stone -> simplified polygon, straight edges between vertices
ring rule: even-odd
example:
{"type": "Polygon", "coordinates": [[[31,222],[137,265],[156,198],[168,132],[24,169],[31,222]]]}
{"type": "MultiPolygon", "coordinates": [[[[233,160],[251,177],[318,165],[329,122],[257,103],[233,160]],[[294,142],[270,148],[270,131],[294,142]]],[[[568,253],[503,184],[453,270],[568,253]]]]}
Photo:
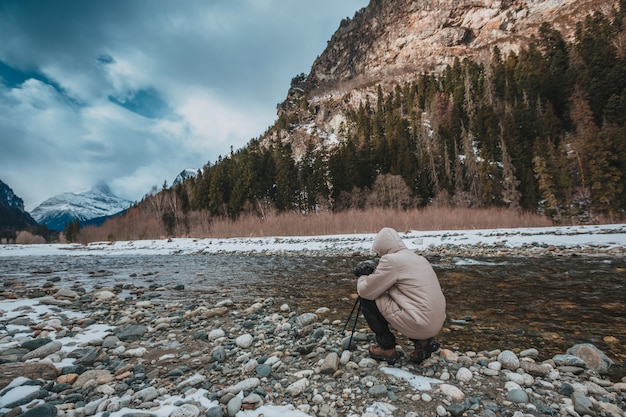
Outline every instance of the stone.
{"type": "Polygon", "coordinates": [[[252,344],[254,339],[252,335],[248,333],[240,336],[235,340],[235,344],[239,347],[243,349],[245,349],[249,348],[252,344]]]}
{"type": "Polygon", "coordinates": [[[34,339],[27,340],[21,343],[20,346],[21,347],[30,351],[34,350],[43,346],[53,341],[49,338],[36,338],[34,339]]]}
{"type": "Polygon", "coordinates": [[[225,389],[224,391],[230,393],[236,394],[242,391],[249,391],[259,386],[260,382],[259,378],[249,378],[242,381],[225,389]]]}
{"type": "Polygon", "coordinates": [[[75,300],[80,298],[80,297],[77,292],[70,289],[60,289],[54,294],[54,298],[58,299],[62,299],[75,300]]]}
{"type": "Polygon", "coordinates": [[[208,340],[215,340],[225,336],[226,334],[224,330],[222,329],[213,329],[215,330],[211,330],[208,334],[208,340]]]}
{"type": "Polygon", "coordinates": [[[528,403],[529,399],[528,394],[524,391],[520,389],[513,389],[509,391],[508,391],[506,395],[506,399],[514,403],[528,403]]]}
{"type": "Polygon", "coordinates": [[[251,393],[242,399],[242,408],[247,409],[256,409],[263,405],[264,401],[260,395],[255,393],[251,393]]]}
{"type": "Polygon", "coordinates": [[[37,379],[52,380],[56,379],[59,374],[59,370],[50,362],[46,361],[41,361],[37,362],[16,362],[0,364],[0,389],[4,388],[16,378],[20,377],[25,377],[31,379],[37,379]]]}
{"type": "Polygon", "coordinates": [[[154,387],[148,387],[136,392],[135,392],[133,396],[132,395],[133,401],[139,401],[144,403],[147,402],[151,401],[159,397],[159,395],[158,390],[154,387]]]}
{"type": "Polygon", "coordinates": [[[554,363],[558,366],[568,366],[585,368],[586,364],[583,360],[574,355],[570,354],[561,354],[553,356],[554,363]]]}
{"type": "Polygon", "coordinates": [[[212,360],[215,362],[221,363],[225,361],[226,359],[226,352],[224,347],[222,346],[218,346],[212,351],[211,356],[212,360]]]}
{"type": "Polygon", "coordinates": [[[369,394],[375,397],[382,397],[387,395],[387,387],[382,384],[378,384],[373,386],[368,390],[369,394]]]}
{"type": "Polygon", "coordinates": [[[520,361],[520,368],[529,374],[542,377],[547,375],[552,369],[550,365],[546,364],[539,364],[532,362],[524,361],[520,361]]]}
{"type": "Polygon", "coordinates": [[[271,374],[271,367],[267,364],[263,363],[265,364],[259,364],[255,366],[256,375],[260,378],[265,378],[270,376],[271,374]]]}
{"type": "Polygon", "coordinates": [[[223,417],[223,412],[221,408],[222,407],[216,406],[209,408],[206,413],[206,416],[209,417],[223,417]]]}
{"type": "Polygon", "coordinates": [[[57,415],[57,409],[53,404],[44,403],[24,412],[24,413],[20,414],[20,417],[53,417],[57,415]]]}
{"type": "Polygon", "coordinates": [[[294,322],[296,326],[302,328],[317,321],[318,319],[317,315],[313,313],[305,313],[300,315],[295,318],[294,322]]]}
{"type": "Polygon", "coordinates": [[[196,406],[192,404],[183,404],[182,406],[173,410],[169,417],[196,417],[200,416],[200,409],[196,406]]]}
{"type": "Polygon", "coordinates": [[[191,387],[203,384],[206,380],[206,378],[203,374],[196,373],[195,374],[184,380],[180,382],[177,386],[178,388],[191,387]]]}
{"type": "Polygon", "coordinates": [[[325,358],[320,369],[320,373],[325,374],[333,374],[338,369],[339,363],[339,355],[335,352],[330,352],[325,358]]]}
{"type": "Polygon", "coordinates": [[[148,330],[146,326],[138,324],[127,324],[119,327],[114,331],[114,335],[121,341],[132,341],[141,339],[148,330]]]}
{"type": "Polygon", "coordinates": [[[456,374],[456,379],[462,382],[466,383],[472,380],[473,376],[473,374],[469,369],[465,367],[460,367],[456,374]]]}
{"type": "Polygon", "coordinates": [[[235,396],[228,402],[227,407],[227,415],[230,417],[235,417],[238,412],[240,411],[242,404],[242,398],[239,396],[235,396]]]}
{"type": "Polygon", "coordinates": [[[464,399],[465,395],[460,389],[453,385],[447,384],[441,384],[439,387],[442,393],[447,396],[451,398],[454,401],[460,401],[464,399]]]}
{"type": "Polygon", "coordinates": [[[597,414],[593,408],[593,404],[589,398],[583,394],[577,391],[574,391],[571,396],[573,405],[575,411],[581,415],[585,415],[596,416],[597,414]]]}
{"type": "Polygon", "coordinates": [[[520,363],[519,359],[515,353],[509,350],[504,350],[498,355],[497,360],[501,363],[504,368],[514,371],[520,367],[520,363]]]}
{"type": "Polygon", "coordinates": [[[62,343],[58,341],[53,341],[46,344],[34,350],[23,355],[22,358],[23,361],[27,361],[31,359],[40,359],[52,354],[62,349],[62,343]]]}
{"type": "Polygon", "coordinates": [[[529,348],[531,349],[526,349],[520,352],[519,356],[522,358],[527,358],[525,357],[532,358],[537,358],[539,354],[538,350],[534,348],[529,348]]]}
{"type": "Polygon", "coordinates": [[[308,379],[304,378],[301,378],[301,379],[291,384],[286,388],[286,392],[293,397],[294,397],[300,394],[305,390],[308,385],[308,379]]]}
{"type": "Polygon", "coordinates": [[[614,362],[595,346],[591,344],[577,344],[566,351],[566,354],[575,356],[583,361],[586,367],[595,371],[601,374],[606,374],[611,366],[613,366],[614,362]]]}

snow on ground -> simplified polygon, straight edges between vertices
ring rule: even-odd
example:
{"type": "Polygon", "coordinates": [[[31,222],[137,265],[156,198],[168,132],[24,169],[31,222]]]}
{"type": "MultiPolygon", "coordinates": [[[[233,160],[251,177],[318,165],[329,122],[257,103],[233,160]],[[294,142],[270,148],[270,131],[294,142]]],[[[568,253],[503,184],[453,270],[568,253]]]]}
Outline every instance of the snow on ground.
{"type": "MultiPolygon", "coordinates": [[[[370,251],[375,233],[369,234],[347,234],[337,235],[266,237],[253,238],[249,237],[217,239],[176,238],[172,239],[104,242],[97,242],[86,245],[74,244],[0,245],[0,256],[91,255],[150,255],[203,253],[208,254],[233,253],[249,253],[253,252],[278,254],[292,252],[347,251],[370,251]]],[[[483,246],[498,245],[511,248],[542,244],[569,248],[600,247],[607,249],[626,246],[626,224],[611,224],[607,225],[501,229],[429,231],[411,231],[401,234],[406,245],[411,249],[416,250],[479,244],[483,246]]]]}
{"type": "MultiPolygon", "coordinates": [[[[0,245],[0,258],[13,256],[86,255],[144,255],[204,253],[208,254],[257,252],[278,254],[292,252],[305,253],[309,251],[370,251],[376,233],[368,234],[286,237],[211,239],[194,239],[190,238],[92,243],[88,245],[66,244],[22,245],[0,245]]],[[[626,224],[610,225],[480,230],[414,231],[400,233],[408,247],[415,250],[467,245],[499,245],[512,248],[522,247],[526,245],[551,245],[570,248],[601,247],[606,249],[626,247],[626,224]]],[[[80,314],[70,311],[58,312],[58,308],[53,309],[49,306],[39,304],[37,300],[1,300],[0,313],[6,319],[21,315],[49,318],[55,314],[80,314]]],[[[111,330],[109,326],[93,325],[85,329],[79,338],[59,338],[65,351],[88,343],[92,339],[103,338],[111,330]]],[[[237,417],[265,416],[274,417],[307,415],[287,406],[282,407],[267,405],[253,411],[239,411],[237,417]]],[[[394,377],[408,380],[416,390],[430,390],[431,384],[442,383],[438,380],[419,376],[392,368],[382,369],[394,377]]],[[[17,379],[13,384],[14,388],[0,398],[0,409],[6,404],[29,394],[29,386],[22,386],[23,381],[17,379]]],[[[164,401],[160,409],[151,413],[157,417],[167,417],[180,397],[173,396],[164,401]]],[[[391,415],[392,411],[382,409],[387,406],[383,403],[374,403],[367,411],[379,415],[391,415]]],[[[197,400],[211,406],[203,391],[199,389],[197,400]]],[[[5,330],[28,333],[28,328],[21,329],[10,324],[5,330]]],[[[111,417],[118,417],[135,410],[125,409],[112,414],[111,417]]],[[[0,342],[0,349],[10,347],[0,342]]]]}

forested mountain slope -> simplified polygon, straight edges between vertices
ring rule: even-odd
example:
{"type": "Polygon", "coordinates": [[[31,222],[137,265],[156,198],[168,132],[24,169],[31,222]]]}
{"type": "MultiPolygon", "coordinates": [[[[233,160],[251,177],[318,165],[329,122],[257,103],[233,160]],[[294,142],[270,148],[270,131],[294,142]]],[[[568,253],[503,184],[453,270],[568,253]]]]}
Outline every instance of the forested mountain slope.
{"type": "Polygon", "coordinates": [[[293,77],[285,102],[279,103],[277,123],[245,147],[206,165],[197,176],[159,194],[146,199],[169,230],[177,229],[189,211],[234,218],[247,211],[262,216],[271,211],[313,212],[375,206],[406,208],[436,204],[458,207],[504,207],[549,215],[557,221],[592,222],[598,216],[623,217],[626,210],[626,37],[624,14],[626,1],[588,0],[508,1],[448,1],[372,0],[369,5],[342,23],[308,73],[293,77]]]}

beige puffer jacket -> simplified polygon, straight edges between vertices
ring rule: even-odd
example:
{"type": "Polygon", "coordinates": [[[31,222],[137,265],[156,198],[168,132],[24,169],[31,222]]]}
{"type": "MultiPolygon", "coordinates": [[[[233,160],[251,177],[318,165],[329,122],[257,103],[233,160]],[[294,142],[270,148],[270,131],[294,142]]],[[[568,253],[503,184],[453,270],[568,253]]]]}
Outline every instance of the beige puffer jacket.
{"type": "Polygon", "coordinates": [[[397,232],[391,228],[383,228],[377,235],[373,244],[374,251],[381,257],[378,265],[374,273],[368,276],[362,276],[358,279],[357,291],[360,296],[366,299],[375,300],[378,308],[392,327],[410,339],[422,340],[436,336],[443,326],[445,319],[446,302],[437,277],[431,265],[424,257],[420,256],[408,249],[397,232]]]}

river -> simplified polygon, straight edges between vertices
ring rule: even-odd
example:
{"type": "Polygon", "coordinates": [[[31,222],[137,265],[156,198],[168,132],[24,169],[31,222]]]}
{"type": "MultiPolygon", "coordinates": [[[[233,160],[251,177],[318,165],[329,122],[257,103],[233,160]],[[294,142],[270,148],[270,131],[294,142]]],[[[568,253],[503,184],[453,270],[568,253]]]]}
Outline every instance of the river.
{"type": "MultiPolygon", "coordinates": [[[[538,348],[541,360],[566,351],[576,343],[594,343],[618,364],[626,363],[626,310],[625,305],[626,259],[611,257],[525,257],[470,259],[447,257],[430,259],[439,277],[447,302],[448,320],[439,338],[443,347],[465,351],[538,348]]],[[[331,319],[346,320],[353,305],[356,281],[351,271],[361,258],[222,255],[154,255],[144,256],[126,255],[114,256],[87,255],[83,256],[52,256],[4,257],[0,259],[0,275],[6,288],[13,287],[25,293],[50,281],[58,288],[74,288],[80,285],[88,291],[97,287],[127,287],[121,294],[130,301],[145,297],[157,302],[180,302],[188,309],[201,299],[216,302],[229,298],[236,302],[251,303],[258,299],[274,298],[276,303],[285,303],[299,313],[314,311],[319,307],[329,307],[331,319]]],[[[361,317],[358,328],[364,328],[365,322],[361,317]]]]}

